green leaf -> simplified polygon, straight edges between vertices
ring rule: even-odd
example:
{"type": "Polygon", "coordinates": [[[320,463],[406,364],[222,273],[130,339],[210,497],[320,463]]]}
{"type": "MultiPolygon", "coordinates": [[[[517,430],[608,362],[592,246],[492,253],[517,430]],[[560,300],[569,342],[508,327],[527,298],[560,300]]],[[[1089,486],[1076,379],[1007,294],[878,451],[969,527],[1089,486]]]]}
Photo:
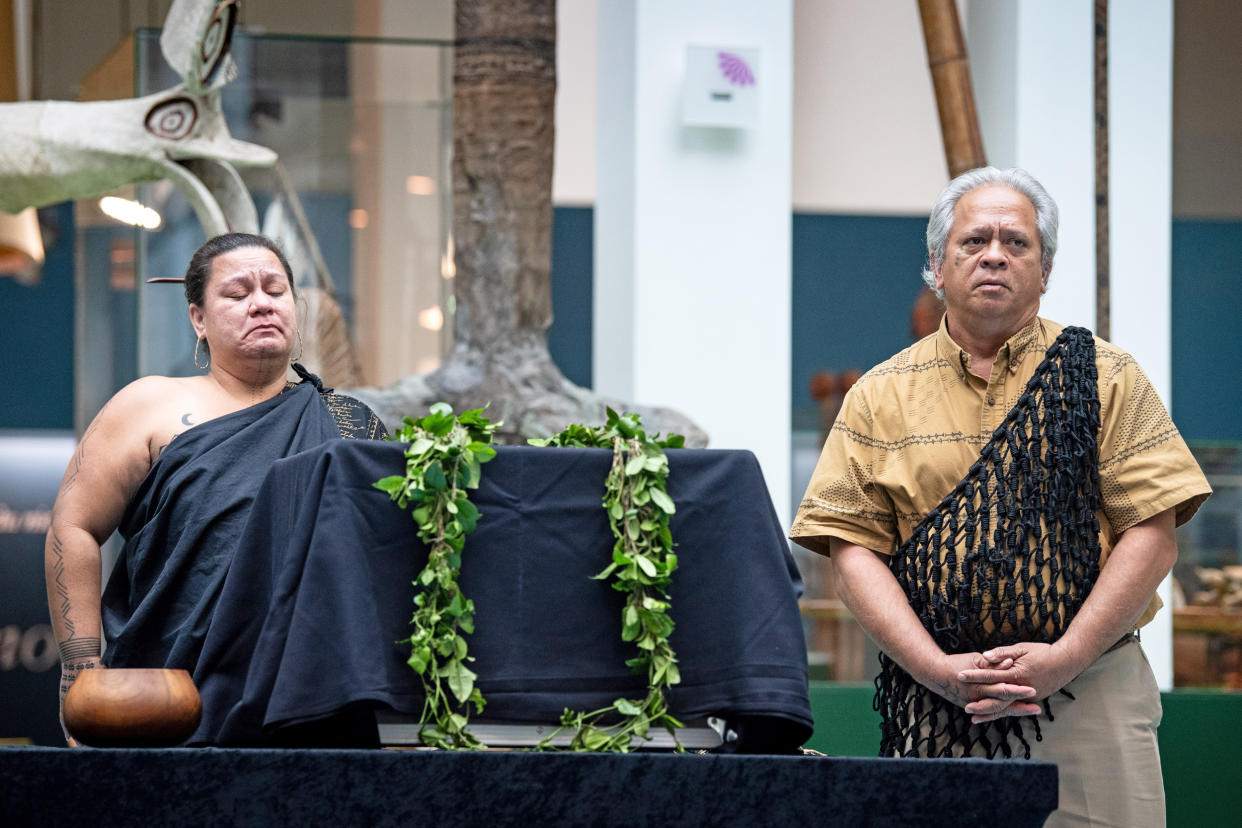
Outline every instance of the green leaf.
{"type": "Polygon", "coordinates": [[[454,592],[451,600],[446,610],[448,614],[454,617],[459,617],[465,610],[465,606],[461,592],[459,590],[454,592]]]}
{"type": "Polygon", "coordinates": [[[642,471],[644,466],[644,458],[641,456],[634,456],[629,459],[625,466],[625,472],[627,476],[632,476],[642,471]]]}
{"type": "Polygon", "coordinates": [[[657,488],[650,489],[651,498],[655,505],[667,514],[671,515],[675,513],[675,506],[671,498],[664,492],[657,488]]]}
{"type": "Polygon", "coordinates": [[[428,488],[435,490],[442,490],[447,488],[447,481],[443,467],[438,459],[428,465],[424,473],[424,478],[428,488]]]}
{"type": "Polygon", "coordinates": [[[452,408],[447,402],[438,402],[430,406],[429,411],[433,414],[448,416],[452,416],[452,408]]]}
{"type": "Polygon", "coordinates": [[[636,555],[635,560],[640,570],[649,577],[656,577],[656,568],[650,559],[643,555],[636,555]]]}
{"type": "Polygon", "coordinates": [[[457,505],[458,510],[457,519],[462,527],[463,532],[468,533],[474,532],[479,514],[476,506],[463,496],[458,498],[457,505]]]}
{"type": "Polygon", "coordinates": [[[423,419],[423,427],[431,434],[436,437],[444,437],[452,430],[454,423],[454,419],[451,415],[446,415],[442,413],[435,413],[423,419]]]}
{"type": "Polygon", "coordinates": [[[642,631],[641,625],[635,623],[633,624],[624,624],[621,633],[621,638],[623,642],[630,642],[636,640],[642,631]]]}
{"type": "Polygon", "coordinates": [[[399,475],[393,475],[381,479],[372,484],[377,489],[390,493],[398,492],[403,489],[406,483],[406,477],[399,475]]]}
{"type": "Polygon", "coordinates": [[[459,481],[459,485],[467,489],[477,489],[481,479],[481,472],[479,462],[473,453],[467,453],[462,460],[460,469],[458,475],[459,481]]]}
{"type": "Polygon", "coordinates": [[[623,698],[620,698],[614,701],[614,706],[619,713],[626,716],[638,716],[642,714],[642,708],[628,700],[623,698]]]}
{"type": "Polygon", "coordinates": [[[623,507],[619,501],[614,501],[609,505],[608,509],[610,517],[615,521],[621,520],[624,514],[623,507]]]}
{"type": "Polygon", "coordinates": [[[474,455],[479,463],[484,463],[494,458],[497,454],[496,449],[484,443],[475,441],[466,446],[474,455]]]}
{"type": "Polygon", "coordinates": [[[600,750],[606,746],[610,740],[608,735],[605,732],[592,728],[582,733],[582,741],[587,750],[594,751],[600,750]]]}
{"type": "Polygon", "coordinates": [[[449,688],[460,703],[464,703],[471,694],[477,675],[458,661],[454,661],[440,668],[439,674],[448,680],[449,688]]]}
{"type": "Polygon", "coordinates": [[[486,704],[486,702],[478,687],[476,686],[470,695],[469,702],[476,706],[476,712],[482,712],[486,704]]]}
{"type": "Polygon", "coordinates": [[[407,456],[415,456],[422,455],[436,445],[434,441],[426,437],[419,437],[411,443],[410,448],[406,451],[407,456]]]}

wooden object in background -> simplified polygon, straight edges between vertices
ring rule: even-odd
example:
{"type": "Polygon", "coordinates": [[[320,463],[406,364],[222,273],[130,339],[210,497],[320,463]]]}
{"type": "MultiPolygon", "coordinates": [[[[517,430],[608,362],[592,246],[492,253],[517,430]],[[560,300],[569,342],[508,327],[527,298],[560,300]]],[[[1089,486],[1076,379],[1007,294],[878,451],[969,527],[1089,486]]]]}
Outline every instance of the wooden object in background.
{"type": "Polygon", "coordinates": [[[1108,39],[1107,34],[1108,0],[1094,0],[1094,124],[1095,180],[1096,256],[1096,335],[1106,340],[1110,338],[1111,313],[1110,308],[1109,149],[1108,114],[1108,39]]]}
{"type": "Polygon", "coordinates": [[[919,9],[938,110],[950,179],[972,169],[987,165],[985,157],[963,38],[954,0],[919,0],[919,9]]]}
{"type": "Polygon", "coordinates": [[[83,744],[98,747],[167,747],[179,744],[191,735],[200,722],[202,708],[201,700],[188,671],[154,668],[100,668],[81,671],[64,699],[63,714],[66,727],[72,736],[83,744]]]}

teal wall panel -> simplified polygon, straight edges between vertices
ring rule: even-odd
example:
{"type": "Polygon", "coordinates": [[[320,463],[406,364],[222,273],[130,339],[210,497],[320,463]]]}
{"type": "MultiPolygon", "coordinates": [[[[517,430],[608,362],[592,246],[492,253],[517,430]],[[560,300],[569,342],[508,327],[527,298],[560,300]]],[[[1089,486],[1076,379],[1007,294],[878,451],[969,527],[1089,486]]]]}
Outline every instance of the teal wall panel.
{"type": "Polygon", "coordinates": [[[4,402],[0,406],[0,429],[50,428],[65,429],[73,427],[74,280],[74,225],[72,204],[62,204],[41,211],[41,220],[52,230],[44,233],[46,259],[39,284],[31,286],[20,285],[12,278],[0,278],[0,379],[4,384],[4,402]]]}
{"type": "Polygon", "coordinates": [[[1229,366],[1242,366],[1242,262],[1242,222],[1230,221],[1174,220],[1172,228],[1172,414],[1185,439],[1207,441],[1242,440],[1242,389],[1229,366]]]}

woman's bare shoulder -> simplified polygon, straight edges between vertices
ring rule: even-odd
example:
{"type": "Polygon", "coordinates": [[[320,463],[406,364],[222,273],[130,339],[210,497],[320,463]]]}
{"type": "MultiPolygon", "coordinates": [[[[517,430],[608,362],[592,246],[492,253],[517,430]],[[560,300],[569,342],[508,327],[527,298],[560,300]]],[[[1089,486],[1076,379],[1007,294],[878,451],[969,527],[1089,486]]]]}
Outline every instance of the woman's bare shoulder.
{"type": "Polygon", "coordinates": [[[195,394],[205,389],[204,377],[170,377],[153,375],[136,379],[116,392],[107,406],[119,405],[120,407],[145,406],[157,401],[166,400],[171,396],[182,396],[188,394],[195,394]]]}
{"type": "Polygon", "coordinates": [[[202,377],[180,377],[146,376],[133,381],[119,390],[100,411],[95,421],[99,425],[123,426],[127,431],[142,431],[144,424],[151,425],[165,418],[164,413],[168,408],[183,405],[182,401],[201,397],[207,391],[202,377]]]}

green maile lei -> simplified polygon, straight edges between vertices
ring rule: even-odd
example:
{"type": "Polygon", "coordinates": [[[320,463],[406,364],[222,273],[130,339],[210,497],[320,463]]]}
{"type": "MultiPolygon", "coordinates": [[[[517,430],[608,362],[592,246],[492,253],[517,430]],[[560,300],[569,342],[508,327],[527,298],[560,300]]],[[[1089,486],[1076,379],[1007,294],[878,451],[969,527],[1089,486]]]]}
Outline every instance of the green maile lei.
{"type": "Polygon", "coordinates": [[[676,739],[675,729],[683,724],[670,714],[665,691],[681,681],[676,656],[668,640],[675,626],[668,612],[670,605],[667,589],[678,563],[668,523],[676,508],[665,487],[669,469],[665,448],[682,448],[685,438],[672,434],[663,440],[647,435],[637,414],[619,415],[609,407],[603,427],[573,425],[548,440],[531,440],[532,445],[612,448],[613,459],[606,482],[603,504],[615,539],[611,563],[593,578],[600,580],[612,578],[612,588],[627,595],[622,612],[622,640],[635,643],[638,654],[625,662],[634,672],[647,674],[647,696],[636,700],[618,698],[610,706],[586,713],[564,710],[560,728],[539,745],[545,749],[559,730],[574,729],[570,750],[629,752],[637,739],[641,745],[652,727],[663,727],[676,739]]]}
{"type": "MultiPolygon", "coordinates": [[[[674,628],[667,589],[678,563],[668,523],[676,508],[667,491],[668,462],[664,449],[684,446],[681,435],[647,436],[637,414],[619,415],[609,407],[603,427],[572,425],[551,438],[529,441],[532,445],[612,448],[614,457],[605,484],[604,505],[615,540],[611,563],[593,578],[612,579],[612,588],[627,595],[622,612],[622,641],[635,643],[638,654],[625,662],[634,672],[647,674],[647,695],[641,699],[618,698],[611,706],[584,713],[565,709],[559,727],[538,746],[546,749],[557,732],[573,728],[570,750],[628,752],[655,727],[664,727],[676,740],[675,729],[683,725],[669,713],[665,690],[681,681],[676,656],[668,640],[674,628]]],[[[479,516],[466,491],[478,487],[481,464],[496,456],[491,444],[495,427],[476,409],[454,417],[449,406],[440,402],[422,419],[405,418],[392,440],[406,442],[407,474],[387,477],[373,484],[404,508],[411,506],[419,537],[428,548],[428,563],[417,578],[412,637],[401,642],[411,644],[410,666],[421,676],[425,697],[420,740],[434,747],[478,749],[485,747],[468,729],[469,707],[481,713],[486,703],[466,662],[471,660],[464,636],[473,631],[473,602],[463,596],[457,584],[465,535],[473,531],[479,516]]]]}
{"type": "Polygon", "coordinates": [[[428,561],[414,583],[419,590],[414,598],[413,633],[399,644],[410,644],[409,666],[420,676],[425,698],[419,735],[423,743],[433,747],[479,749],[485,747],[467,728],[471,705],[477,715],[486,703],[476,683],[477,675],[467,667],[470,657],[465,637],[474,630],[474,604],[461,593],[458,582],[465,536],[473,532],[480,514],[466,493],[479,485],[481,464],[490,461],[497,453],[491,445],[496,426],[482,416],[482,409],[466,411],[456,417],[446,403],[436,403],[428,415],[416,420],[407,416],[391,440],[405,442],[406,473],[379,479],[373,486],[388,493],[401,509],[410,508],[419,536],[428,549],[428,561]]]}

